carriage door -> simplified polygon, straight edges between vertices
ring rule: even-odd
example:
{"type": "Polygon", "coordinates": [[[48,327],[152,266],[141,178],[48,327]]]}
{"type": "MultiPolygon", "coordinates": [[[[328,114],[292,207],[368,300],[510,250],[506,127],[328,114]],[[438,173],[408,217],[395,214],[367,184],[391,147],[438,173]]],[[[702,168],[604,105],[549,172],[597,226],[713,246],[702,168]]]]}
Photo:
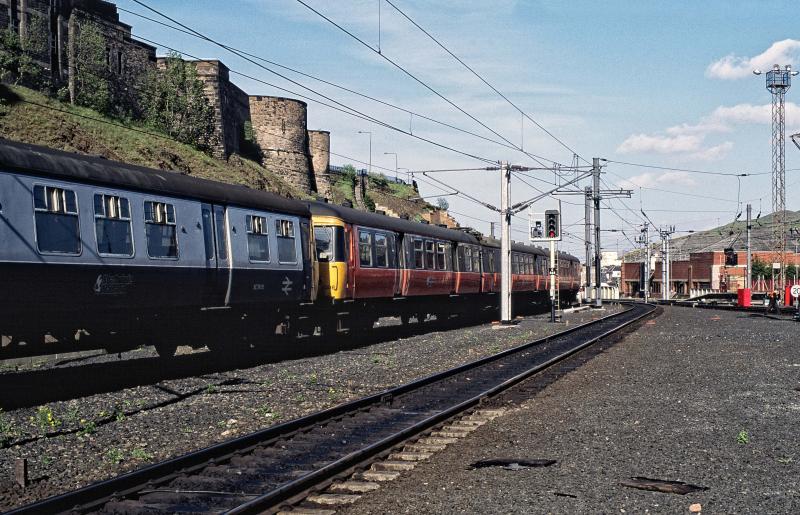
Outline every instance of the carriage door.
{"type": "Polygon", "coordinates": [[[214,272],[215,290],[215,305],[229,305],[232,280],[232,263],[230,253],[230,246],[228,238],[228,228],[226,210],[225,206],[213,205],[213,227],[215,258],[215,268],[214,272]]]}

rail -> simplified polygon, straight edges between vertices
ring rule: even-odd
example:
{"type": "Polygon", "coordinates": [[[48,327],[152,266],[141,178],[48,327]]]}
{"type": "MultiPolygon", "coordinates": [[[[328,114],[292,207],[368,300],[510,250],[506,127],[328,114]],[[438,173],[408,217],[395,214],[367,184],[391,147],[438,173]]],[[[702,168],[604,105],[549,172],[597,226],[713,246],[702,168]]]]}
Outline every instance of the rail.
{"type": "Polygon", "coordinates": [[[634,304],[629,309],[505,351],[386,391],[157,464],[11,511],[15,514],[73,512],[88,512],[102,508],[137,513],[175,512],[178,506],[198,512],[257,513],[269,510],[327,481],[355,470],[413,437],[433,429],[447,420],[622,329],[650,314],[657,307],[647,304],[634,304]]]}

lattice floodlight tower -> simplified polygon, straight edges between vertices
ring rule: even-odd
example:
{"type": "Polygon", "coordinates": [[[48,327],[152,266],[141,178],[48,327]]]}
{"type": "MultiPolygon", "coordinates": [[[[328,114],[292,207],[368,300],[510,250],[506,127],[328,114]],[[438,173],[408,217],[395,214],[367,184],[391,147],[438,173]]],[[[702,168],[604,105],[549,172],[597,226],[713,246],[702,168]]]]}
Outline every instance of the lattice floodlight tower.
{"type": "MultiPolygon", "coordinates": [[[[791,86],[791,77],[797,75],[798,71],[792,71],[791,66],[787,64],[783,69],[776,63],[772,69],[766,72],[766,87],[772,95],[772,200],[773,222],[773,244],[780,257],[781,269],[779,284],[782,292],[785,284],[786,257],[785,170],[785,94],[791,86]]],[[[763,72],[759,70],[754,70],[754,74],[759,75],[763,72]]]]}

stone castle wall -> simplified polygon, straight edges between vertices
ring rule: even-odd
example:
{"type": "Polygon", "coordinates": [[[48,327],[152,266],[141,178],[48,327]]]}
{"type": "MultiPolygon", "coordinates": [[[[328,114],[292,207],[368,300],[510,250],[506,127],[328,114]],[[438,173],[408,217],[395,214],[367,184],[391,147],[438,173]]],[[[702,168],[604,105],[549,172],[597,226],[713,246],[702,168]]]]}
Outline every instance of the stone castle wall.
{"type": "Polygon", "coordinates": [[[325,198],[331,199],[331,183],[329,171],[330,161],[330,131],[310,130],[308,133],[308,144],[311,157],[311,163],[313,175],[316,185],[316,190],[319,195],[325,198]]]}
{"type": "MultiPolygon", "coordinates": [[[[224,159],[234,153],[240,153],[244,139],[245,125],[250,119],[249,96],[230,81],[228,68],[219,60],[200,60],[191,62],[195,66],[199,79],[204,85],[204,93],[209,102],[214,109],[215,117],[215,131],[216,141],[212,149],[215,156],[224,159]]],[[[167,58],[158,58],[157,66],[162,70],[166,67],[167,58]]]]}
{"type": "Polygon", "coordinates": [[[307,126],[307,106],[305,102],[293,99],[267,96],[249,96],[251,122],[255,138],[263,153],[263,164],[278,173],[286,180],[306,193],[315,191],[315,182],[312,176],[311,157],[309,153],[307,126]]]}

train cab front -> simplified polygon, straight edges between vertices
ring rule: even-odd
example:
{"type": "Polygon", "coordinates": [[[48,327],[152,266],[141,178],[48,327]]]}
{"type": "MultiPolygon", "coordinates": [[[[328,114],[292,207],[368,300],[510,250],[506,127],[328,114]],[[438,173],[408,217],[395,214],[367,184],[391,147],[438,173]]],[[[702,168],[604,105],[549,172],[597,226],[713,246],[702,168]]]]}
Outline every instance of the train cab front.
{"type": "Polygon", "coordinates": [[[324,302],[334,302],[344,300],[347,295],[347,253],[345,233],[345,222],[339,218],[327,216],[314,216],[312,220],[316,245],[316,253],[319,266],[319,299],[324,302]]]}

